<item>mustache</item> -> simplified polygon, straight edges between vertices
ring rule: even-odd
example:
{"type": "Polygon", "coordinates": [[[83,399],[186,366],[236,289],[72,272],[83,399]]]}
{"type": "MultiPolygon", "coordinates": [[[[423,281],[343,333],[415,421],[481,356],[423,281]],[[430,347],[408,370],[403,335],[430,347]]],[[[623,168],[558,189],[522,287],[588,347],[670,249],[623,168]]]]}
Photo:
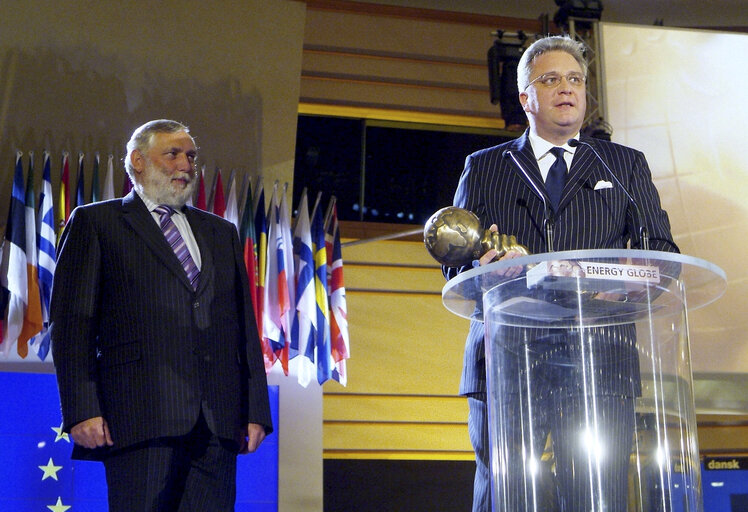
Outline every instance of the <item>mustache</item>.
{"type": "Polygon", "coordinates": [[[196,173],[190,173],[188,174],[184,174],[177,176],[172,177],[171,179],[172,181],[177,180],[182,180],[186,181],[187,184],[191,184],[196,182],[197,181],[197,177],[196,173]]]}

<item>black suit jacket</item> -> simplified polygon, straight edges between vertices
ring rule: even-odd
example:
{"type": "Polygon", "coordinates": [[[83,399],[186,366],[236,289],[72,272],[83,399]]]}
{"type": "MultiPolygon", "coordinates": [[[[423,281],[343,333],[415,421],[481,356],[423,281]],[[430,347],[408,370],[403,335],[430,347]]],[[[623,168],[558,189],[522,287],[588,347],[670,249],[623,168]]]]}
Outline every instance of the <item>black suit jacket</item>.
{"type": "MultiPolygon", "coordinates": [[[[272,431],[266,379],[238,234],[233,224],[211,214],[189,207],[184,208],[201,253],[202,267],[197,290],[193,290],[180,263],[140,197],[133,191],[127,197],[79,207],[73,212],[61,238],[51,305],[51,336],[65,431],[83,420],[101,415],[107,420],[115,449],[158,437],[187,434],[196,423],[201,407],[211,431],[224,438],[236,440],[239,430],[249,422],[263,424],[267,432],[272,431]]],[[[97,458],[98,454],[76,446],[74,457],[97,458]]]]}
{"type": "MultiPolygon", "coordinates": [[[[475,212],[485,229],[495,223],[501,233],[512,234],[533,253],[547,252],[543,221],[545,217],[544,199],[550,204],[545,192],[544,183],[526,131],[520,138],[468,155],[454,198],[454,205],[475,212]],[[510,158],[505,156],[506,151],[512,151],[543,193],[542,197],[510,158]]],[[[629,239],[638,232],[628,198],[588,147],[580,146],[576,149],[555,218],[554,247],[557,251],[587,249],[626,248],[629,239]],[[614,187],[594,190],[599,181],[611,182],[614,187]]],[[[594,147],[637,201],[650,237],[650,250],[677,251],[677,246],[673,243],[667,214],[661,207],[660,200],[644,155],[636,150],[603,140],[581,137],[594,147]]],[[[484,393],[486,389],[483,323],[472,321],[466,342],[463,371],[460,387],[460,394],[484,393]]],[[[453,277],[466,268],[443,268],[446,278],[453,277]]],[[[610,369],[630,376],[632,368],[626,363],[627,368],[610,369]]],[[[624,333],[609,333],[608,338],[622,339],[624,333]]]]}

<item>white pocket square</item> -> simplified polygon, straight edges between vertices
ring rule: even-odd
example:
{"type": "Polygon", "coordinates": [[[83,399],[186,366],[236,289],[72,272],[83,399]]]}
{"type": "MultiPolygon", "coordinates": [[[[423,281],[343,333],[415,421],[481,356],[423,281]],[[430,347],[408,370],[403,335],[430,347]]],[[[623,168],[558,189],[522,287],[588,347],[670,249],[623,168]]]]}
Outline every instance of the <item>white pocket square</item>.
{"type": "Polygon", "coordinates": [[[600,190],[604,189],[613,188],[613,184],[611,182],[603,180],[601,180],[596,183],[594,190],[600,190]]]}

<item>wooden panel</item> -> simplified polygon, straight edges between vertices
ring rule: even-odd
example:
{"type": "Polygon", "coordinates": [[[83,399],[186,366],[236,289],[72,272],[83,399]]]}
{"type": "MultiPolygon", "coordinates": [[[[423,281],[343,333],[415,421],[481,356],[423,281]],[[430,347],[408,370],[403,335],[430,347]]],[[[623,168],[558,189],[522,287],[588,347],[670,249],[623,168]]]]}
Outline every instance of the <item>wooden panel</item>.
{"type": "Polygon", "coordinates": [[[748,425],[742,425],[738,426],[702,426],[698,428],[699,448],[701,453],[740,452],[744,452],[746,447],[748,447],[748,425]]]}
{"type": "Polygon", "coordinates": [[[407,110],[417,110],[447,114],[488,115],[492,112],[498,114],[498,108],[490,103],[488,90],[463,90],[448,88],[390,84],[349,80],[345,81],[329,79],[302,77],[300,95],[302,101],[310,102],[314,100],[362,106],[375,106],[383,108],[401,108],[407,110]]]}
{"type": "Polygon", "coordinates": [[[488,88],[487,52],[495,40],[490,31],[500,26],[488,27],[482,24],[455,23],[446,16],[442,19],[420,18],[414,9],[409,16],[380,16],[375,13],[358,13],[348,9],[316,10],[312,4],[307,13],[300,95],[302,103],[411,111],[436,114],[500,119],[500,108],[491,104],[488,88]]]}
{"type": "MultiPolygon", "coordinates": [[[[457,317],[444,309],[439,296],[416,296],[364,293],[348,293],[348,316],[351,344],[351,358],[348,363],[349,377],[347,392],[373,394],[399,394],[448,395],[457,393],[461,371],[463,350],[468,321],[457,317]]],[[[340,391],[336,387],[330,391],[340,391]]]]}
{"type": "MultiPolygon", "coordinates": [[[[421,241],[415,242],[391,241],[383,241],[346,246],[344,238],[342,252],[343,258],[346,263],[368,263],[373,262],[385,265],[425,265],[440,269],[439,265],[428,253],[422,241],[422,236],[421,241]]],[[[401,226],[402,231],[407,231],[414,226],[401,226]]]]}
{"type": "Polygon", "coordinates": [[[347,265],[345,269],[345,283],[347,291],[366,290],[397,291],[404,291],[419,292],[427,294],[441,294],[441,290],[446,282],[440,269],[433,268],[389,267],[385,273],[380,267],[361,265],[347,265]]]}
{"type": "Polygon", "coordinates": [[[313,51],[305,49],[303,63],[302,76],[313,71],[317,73],[326,73],[332,75],[359,75],[364,68],[367,77],[386,78],[397,77],[403,80],[437,84],[451,84],[472,87],[476,85],[487,86],[487,74],[485,62],[479,61],[479,63],[458,65],[449,62],[414,60],[406,58],[395,58],[370,56],[363,54],[345,54],[343,49],[335,51],[313,51]]]}
{"type": "Polygon", "coordinates": [[[380,17],[393,17],[410,19],[429,20],[447,23],[483,26],[493,29],[501,27],[507,30],[521,30],[532,33],[540,33],[542,28],[541,23],[538,19],[530,19],[490,15],[461,11],[450,11],[431,9],[415,8],[356,1],[342,0],[305,0],[309,10],[327,11],[341,13],[352,12],[373,15],[380,17]]]}
{"type": "MultiPolygon", "coordinates": [[[[505,126],[503,119],[485,116],[469,116],[454,114],[447,114],[409,110],[395,109],[373,106],[364,106],[346,105],[320,102],[316,103],[301,101],[299,105],[299,114],[339,117],[373,120],[383,120],[412,123],[417,123],[424,126],[431,125],[457,127],[465,127],[489,130],[491,134],[501,136],[516,136],[516,132],[504,132],[505,126]]],[[[380,231],[375,229],[368,229],[368,231],[380,231]]]]}
{"type": "Polygon", "coordinates": [[[325,458],[397,458],[472,459],[466,425],[467,407],[465,398],[457,396],[462,365],[462,354],[468,322],[448,312],[442,304],[440,292],[445,282],[440,269],[424,249],[422,242],[396,241],[380,241],[344,248],[345,272],[351,352],[348,363],[349,379],[347,387],[325,385],[323,434],[325,458]],[[379,290],[362,292],[356,289],[379,290]]]}
{"type": "Polygon", "coordinates": [[[365,421],[374,422],[392,421],[415,423],[419,422],[466,423],[468,411],[467,402],[463,396],[420,396],[398,395],[359,395],[340,393],[326,393],[325,398],[323,416],[323,421],[340,422],[348,421],[355,422],[365,421]]]}
{"type": "Polygon", "coordinates": [[[395,452],[400,451],[413,453],[433,451],[444,452],[472,452],[465,424],[434,424],[420,423],[416,424],[400,423],[363,423],[357,424],[346,422],[324,422],[323,449],[327,452],[355,451],[360,452],[395,452]]]}
{"type": "Polygon", "coordinates": [[[483,59],[494,40],[490,33],[494,28],[464,24],[456,24],[427,20],[383,17],[354,13],[334,13],[308,9],[307,13],[304,43],[308,45],[364,49],[374,51],[398,53],[436,57],[444,56],[454,59],[483,59]]]}
{"type": "MultiPolygon", "coordinates": [[[[410,450],[375,450],[377,451],[344,449],[340,450],[328,449],[323,452],[323,458],[327,460],[336,459],[401,460],[436,460],[445,461],[450,460],[475,461],[475,455],[472,449],[468,450],[430,450],[426,451],[410,450]]],[[[465,429],[465,436],[467,436],[467,429],[465,429]]]]}

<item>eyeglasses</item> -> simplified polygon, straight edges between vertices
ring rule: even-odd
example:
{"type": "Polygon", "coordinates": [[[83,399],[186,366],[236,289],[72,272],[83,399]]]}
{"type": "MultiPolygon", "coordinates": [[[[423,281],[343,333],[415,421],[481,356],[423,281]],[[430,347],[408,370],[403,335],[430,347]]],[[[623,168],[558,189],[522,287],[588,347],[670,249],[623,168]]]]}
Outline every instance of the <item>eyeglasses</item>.
{"type": "Polygon", "coordinates": [[[564,76],[554,72],[550,72],[541,75],[530,81],[524,89],[525,90],[531,85],[538,83],[547,88],[556,88],[561,82],[562,78],[565,78],[569,85],[573,87],[583,87],[586,80],[583,74],[575,72],[571,72],[564,76]]]}

